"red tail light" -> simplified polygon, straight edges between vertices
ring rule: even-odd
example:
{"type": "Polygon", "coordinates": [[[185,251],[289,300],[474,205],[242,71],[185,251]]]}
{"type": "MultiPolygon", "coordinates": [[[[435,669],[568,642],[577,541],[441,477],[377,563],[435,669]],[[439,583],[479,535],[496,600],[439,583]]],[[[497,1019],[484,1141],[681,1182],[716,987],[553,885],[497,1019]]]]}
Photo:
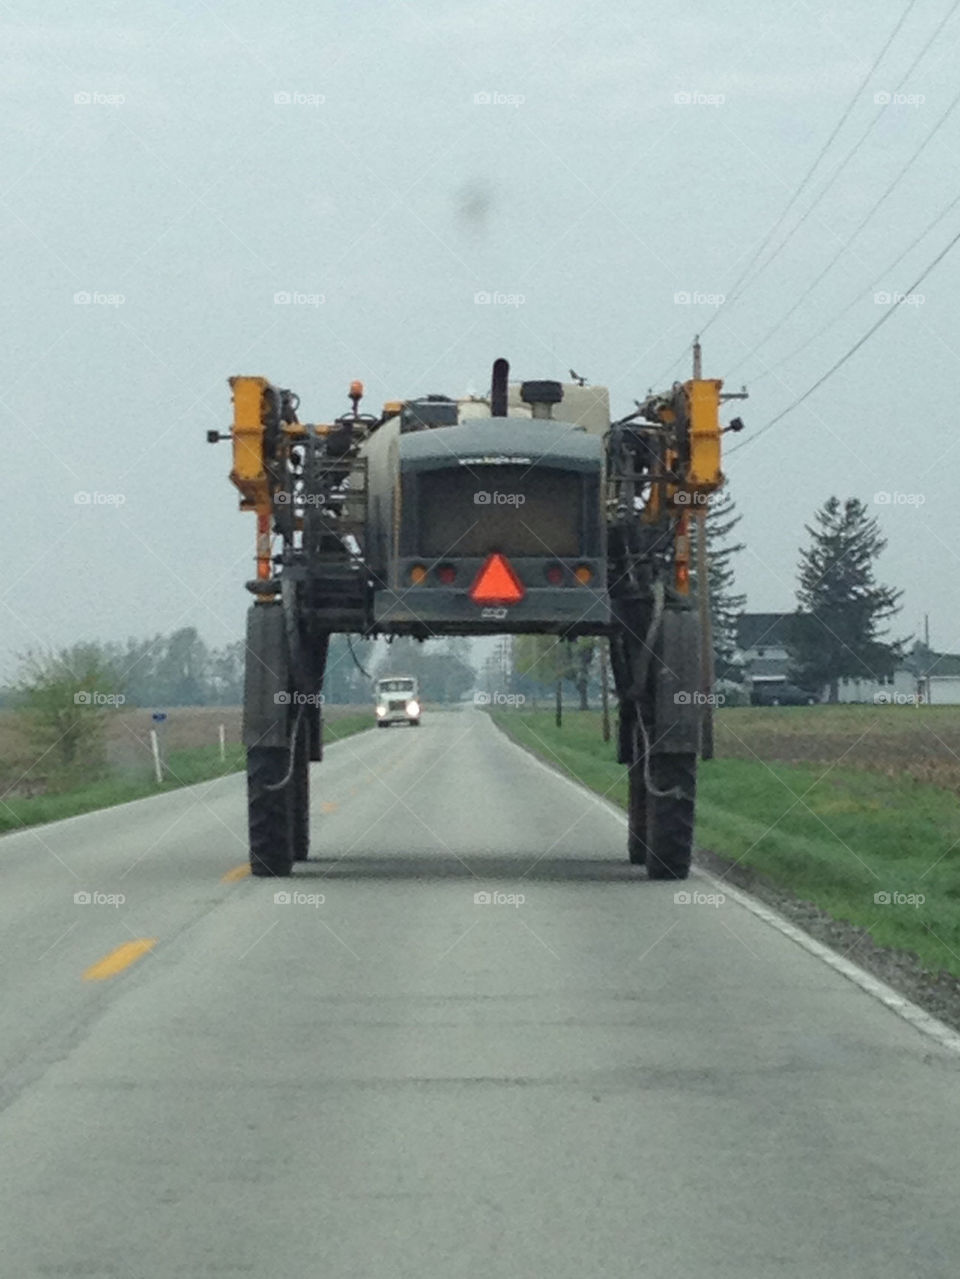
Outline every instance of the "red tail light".
{"type": "Polygon", "coordinates": [[[444,584],[449,585],[455,582],[457,574],[456,567],[452,564],[441,564],[436,571],[438,580],[444,584]]]}
{"type": "Polygon", "coordinates": [[[546,572],[546,578],[549,583],[556,586],[562,585],[564,578],[564,573],[563,566],[558,563],[547,565],[546,572]]]}

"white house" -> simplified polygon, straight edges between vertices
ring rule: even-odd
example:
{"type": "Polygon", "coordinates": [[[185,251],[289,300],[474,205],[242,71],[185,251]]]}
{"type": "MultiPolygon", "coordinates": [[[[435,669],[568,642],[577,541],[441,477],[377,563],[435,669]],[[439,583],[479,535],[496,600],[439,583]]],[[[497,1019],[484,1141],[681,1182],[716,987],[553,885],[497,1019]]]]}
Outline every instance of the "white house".
{"type": "Polygon", "coordinates": [[[785,630],[790,614],[767,613],[744,613],[737,620],[737,660],[742,664],[747,681],[756,688],[762,687],[773,692],[777,686],[786,684],[789,659],[785,643],[785,630]]]}
{"type": "Polygon", "coordinates": [[[912,704],[916,702],[918,695],[918,677],[906,667],[899,667],[888,677],[841,678],[838,685],[838,699],[839,703],[912,704]]]}
{"type": "MultiPolygon", "coordinates": [[[[927,702],[933,705],[960,705],[960,654],[927,653],[918,646],[892,674],[875,678],[866,670],[862,676],[839,680],[838,697],[839,703],[910,705],[927,702]]],[[[768,699],[776,698],[778,688],[788,685],[789,656],[786,645],[787,627],[794,614],[766,613],[743,613],[737,621],[737,664],[742,665],[748,686],[768,699]]],[[[820,697],[824,702],[829,698],[829,690],[825,688],[820,697]]]]}
{"type": "Polygon", "coordinates": [[[914,650],[909,660],[914,670],[920,696],[932,705],[960,705],[960,655],[926,652],[919,648],[914,650]]]}

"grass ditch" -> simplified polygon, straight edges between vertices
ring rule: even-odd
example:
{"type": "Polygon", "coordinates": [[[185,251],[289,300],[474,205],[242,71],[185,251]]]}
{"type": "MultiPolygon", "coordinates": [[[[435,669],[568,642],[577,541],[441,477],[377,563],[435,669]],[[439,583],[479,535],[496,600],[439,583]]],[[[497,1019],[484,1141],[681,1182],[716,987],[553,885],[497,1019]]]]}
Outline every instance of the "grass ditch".
{"type": "MultiPolygon", "coordinates": [[[[960,976],[960,811],[951,790],[901,775],[834,762],[789,763],[752,758],[720,758],[700,764],[696,845],[754,873],[762,881],[814,905],[831,917],[863,929],[877,946],[914,954],[926,970],[960,976]]],[[[577,780],[625,808],[627,796],[626,770],[615,762],[615,742],[603,743],[598,712],[565,712],[563,728],[557,730],[550,712],[498,711],[491,716],[514,740],[577,780]]],[[[805,723],[811,734],[822,734],[823,724],[811,715],[790,725],[790,735],[801,735],[805,723]]],[[[749,714],[737,709],[737,736],[742,740],[750,727],[749,714]]],[[[885,707],[881,711],[874,741],[883,744],[885,707]]],[[[720,744],[725,711],[719,712],[717,739],[720,744]]]]}
{"type": "MultiPolygon", "coordinates": [[[[54,821],[109,807],[237,773],[245,769],[245,748],[240,744],[228,743],[223,760],[218,746],[210,745],[171,750],[167,756],[164,780],[158,785],[151,766],[143,763],[124,771],[114,770],[63,790],[28,796],[12,794],[0,797],[0,834],[54,821]]],[[[350,713],[332,716],[324,721],[325,742],[328,746],[343,738],[373,727],[372,715],[368,713],[350,713]]]]}

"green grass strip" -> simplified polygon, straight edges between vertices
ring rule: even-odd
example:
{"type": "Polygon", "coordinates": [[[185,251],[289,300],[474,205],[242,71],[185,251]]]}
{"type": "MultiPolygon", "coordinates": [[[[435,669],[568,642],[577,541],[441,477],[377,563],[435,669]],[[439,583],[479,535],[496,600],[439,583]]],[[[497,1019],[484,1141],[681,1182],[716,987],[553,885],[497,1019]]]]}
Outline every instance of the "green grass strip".
{"type": "MultiPolygon", "coordinates": [[[[878,945],[914,953],[933,972],[944,970],[960,978],[960,811],[953,793],[906,778],[897,779],[851,768],[720,759],[701,764],[699,772],[696,843],[759,873],[771,883],[817,905],[833,917],[865,928],[878,945]]],[[[517,742],[622,807],[627,800],[626,770],[615,762],[615,742],[602,742],[599,712],[565,712],[563,727],[557,730],[550,712],[493,712],[494,721],[517,742]]]]}
{"type": "MultiPolygon", "coordinates": [[[[114,772],[68,790],[29,797],[11,795],[0,800],[0,833],[5,833],[109,807],[242,771],[245,767],[245,747],[232,743],[226,747],[225,759],[221,759],[218,745],[171,751],[167,761],[167,774],[161,784],[156,783],[151,760],[145,759],[141,766],[126,772],[114,772]]],[[[324,732],[326,745],[373,727],[373,714],[351,714],[325,720],[324,732]]]]}

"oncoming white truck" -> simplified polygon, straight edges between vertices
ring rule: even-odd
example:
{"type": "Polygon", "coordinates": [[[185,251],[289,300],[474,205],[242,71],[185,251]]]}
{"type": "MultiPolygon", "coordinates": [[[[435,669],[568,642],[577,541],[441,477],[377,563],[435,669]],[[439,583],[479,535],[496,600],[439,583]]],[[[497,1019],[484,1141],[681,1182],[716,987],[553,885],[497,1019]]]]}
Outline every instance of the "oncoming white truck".
{"type": "Polygon", "coordinates": [[[389,676],[378,680],[376,684],[376,714],[378,727],[386,727],[394,723],[401,723],[419,727],[421,710],[418,696],[418,682],[413,676],[389,676]]]}

